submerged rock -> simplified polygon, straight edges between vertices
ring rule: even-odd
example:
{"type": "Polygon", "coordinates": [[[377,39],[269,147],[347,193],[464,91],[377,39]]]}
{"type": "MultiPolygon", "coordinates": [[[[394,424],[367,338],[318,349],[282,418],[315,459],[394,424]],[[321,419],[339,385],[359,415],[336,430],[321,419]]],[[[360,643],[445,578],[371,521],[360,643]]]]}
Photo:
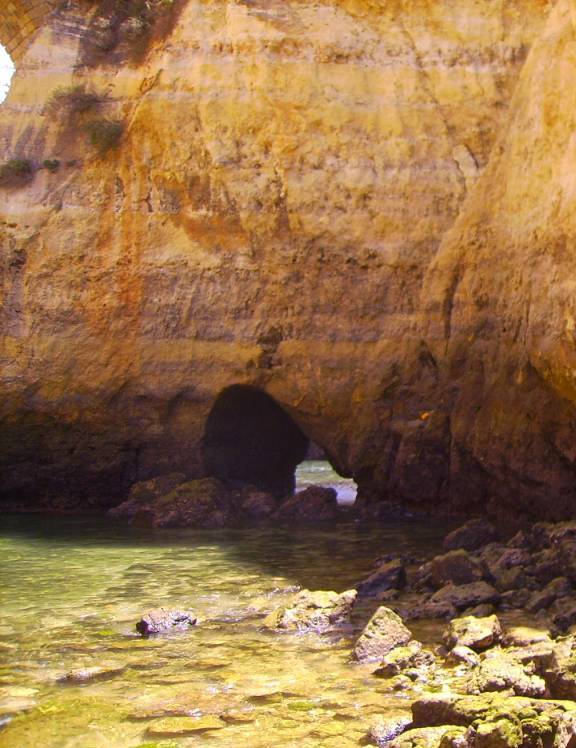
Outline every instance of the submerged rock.
{"type": "Polygon", "coordinates": [[[226,725],[220,718],[215,716],[189,717],[167,717],[153,722],[147,729],[146,734],[152,737],[180,737],[224,728],[226,725]]]}
{"type": "Polygon", "coordinates": [[[341,626],[349,623],[352,607],[356,599],[357,594],[356,590],[350,590],[340,594],[332,591],[316,591],[302,590],[295,599],[293,603],[269,614],[262,623],[269,628],[284,630],[307,631],[324,631],[334,627],[341,626]]]}
{"type": "Polygon", "coordinates": [[[392,590],[399,590],[406,586],[406,572],[403,563],[398,558],[393,560],[383,563],[367,578],[357,585],[358,593],[362,595],[368,595],[386,592],[392,590]]]}
{"type": "Polygon", "coordinates": [[[305,522],[328,521],[336,518],[338,509],[337,496],[336,490],[332,488],[319,486],[311,486],[289,498],[278,507],[273,516],[275,520],[284,521],[305,522]]]}
{"type": "Polygon", "coordinates": [[[197,624],[197,618],[191,611],[176,610],[172,610],[161,608],[148,611],[136,624],[136,629],[141,635],[146,636],[178,630],[185,630],[197,624]]]}
{"type": "Polygon", "coordinates": [[[478,618],[471,616],[452,620],[449,628],[444,634],[444,641],[447,647],[451,649],[457,646],[470,648],[476,651],[481,651],[490,647],[499,642],[502,634],[502,629],[498,618],[494,615],[484,618],[478,618]]]}
{"type": "Polygon", "coordinates": [[[59,679],[60,682],[77,683],[85,683],[93,681],[106,680],[121,674],[125,671],[126,667],[122,665],[116,666],[95,666],[77,669],[69,671],[66,675],[59,679]]]}
{"type": "Polygon", "coordinates": [[[463,549],[469,551],[475,551],[496,539],[497,535],[495,528],[488,520],[480,518],[472,520],[448,534],[444,540],[443,545],[444,549],[448,551],[463,549]]]}
{"type": "Polygon", "coordinates": [[[382,606],[378,608],[368,623],[357,641],[353,651],[353,658],[359,662],[374,662],[381,661],[385,655],[397,647],[406,644],[412,640],[412,635],[401,619],[394,611],[382,606]]]}

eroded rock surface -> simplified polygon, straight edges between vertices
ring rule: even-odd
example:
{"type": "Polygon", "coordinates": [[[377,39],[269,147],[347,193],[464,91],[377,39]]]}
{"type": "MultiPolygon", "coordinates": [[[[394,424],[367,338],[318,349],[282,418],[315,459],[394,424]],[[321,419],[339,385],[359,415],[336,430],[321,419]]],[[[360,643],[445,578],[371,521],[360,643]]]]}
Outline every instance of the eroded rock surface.
{"type": "Polygon", "coordinates": [[[350,590],[340,594],[330,591],[315,591],[303,590],[297,596],[292,604],[274,611],[264,619],[264,625],[272,629],[302,631],[316,631],[320,632],[344,625],[349,624],[352,608],[357,594],[355,590],[350,590]]]}
{"type": "Polygon", "coordinates": [[[121,503],[132,484],[176,471],[191,479],[207,476],[205,428],[218,394],[238,383],[268,392],[303,432],[324,448],[343,473],[358,478],[361,505],[387,499],[472,513],[509,511],[568,517],[576,502],[574,459],[572,237],[572,71],[573,11],[569,0],[492,3],[363,3],[340,0],[280,3],[191,0],[173,4],[180,13],[139,59],[130,55],[130,38],[121,38],[112,55],[95,55],[100,4],[62,3],[37,32],[24,16],[18,21],[19,0],[0,8],[0,35],[28,33],[18,51],[18,72],[0,115],[2,160],[29,159],[34,177],[21,189],[3,188],[0,236],[2,437],[0,447],[4,499],[17,507],[42,495],[99,508],[121,503]],[[117,147],[102,155],[86,142],[84,123],[52,115],[48,106],[55,90],[83,85],[100,95],[97,118],[119,126],[117,147]]]}

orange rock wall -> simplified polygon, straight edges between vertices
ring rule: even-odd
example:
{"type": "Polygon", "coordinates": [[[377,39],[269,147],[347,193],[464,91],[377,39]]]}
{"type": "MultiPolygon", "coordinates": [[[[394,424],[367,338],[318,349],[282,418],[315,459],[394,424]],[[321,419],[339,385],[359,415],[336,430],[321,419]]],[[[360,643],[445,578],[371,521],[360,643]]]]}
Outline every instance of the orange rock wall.
{"type": "MultiPolygon", "coordinates": [[[[459,298],[464,299],[473,328],[487,317],[496,325],[502,299],[517,288],[487,246],[485,266],[478,270],[474,247],[458,234],[480,198],[485,217],[506,210],[511,223],[525,209],[522,177],[519,204],[505,198],[508,174],[494,171],[510,125],[527,105],[517,87],[561,11],[551,2],[425,2],[337,0],[226,2],[187,0],[171,33],[155,43],[141,61],[86,67],[83,46],[90,29],[77,9],[52,14],[21,57],[9,99],[0,109],[3,156],[61,160],[59,172],[38,171],[31,186],[2,193],[2,306],[1,449],[8,495],[74,493],[87,502],[116,501],[131,481],[176,468],[195,476],[203,473],[200,443],[210,405],[226,385],[257,385],[274,397],[344,473],[355,475],[365,502],[388,497],[419,505],[476,511],[500,496],[528,496],[526,507],[538,505],[551,484],[545,470],[535,467],[542,483],[526,467],[545,454],[538,424],[509,429],[506,418],[488,417],[496,402],[487,380],[477,389],[477,362],[488,354],[497,371],[499,399],[556,403],[556,389],[542,376],[533,390],[507,374],[527,352],[511,345],[509,328],[480,345],[460,317],[459,298]],[[81,130],[47,113],[46,104],[56,87],[82,83],[106,96],[101,115],[124,121],[121,148],[101,159],[95,156],[81,130]],[[477,299],[466,284],[481,276],[486,287],[477,299]],[[493,193],[484,186],[490,173],[499,184],[493,193]],[[483,418],[482,440],[471,436],[483,418]]],[[[554,465],[556,486],[574,477],[571,459],[554,465]]],[[[518,255],[513,276],[520,288],[531,267],[518,255]]],[[[556,423],[569,419],[572,405],[564,400],[556,423]]],[[[525,309],[514,301],[514,320],[525,309]]]]}

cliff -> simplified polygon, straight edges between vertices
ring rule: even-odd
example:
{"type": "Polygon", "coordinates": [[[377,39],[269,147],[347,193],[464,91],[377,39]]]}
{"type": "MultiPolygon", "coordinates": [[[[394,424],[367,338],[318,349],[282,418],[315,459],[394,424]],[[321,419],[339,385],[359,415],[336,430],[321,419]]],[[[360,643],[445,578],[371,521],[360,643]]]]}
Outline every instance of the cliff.
{"type": "MultiPolygon", "coordinates": [[[[43,16],[36,32],[20,35],[16,77],[0,113],[1,157],[29,161],[33,172],[20,184],[2,187],[0,446],[5,497],[13,501],[32,496],[71,497],[84,506],[118,503],[132,482],[176,470],[193,477],[211,472],[205,434],[228,445],[247,442],[238,423],[246,401],[231,405],[225,424],[215,423],[214,402],[234,384],[259,388],[279,404],[305,436],[324,449],[341,472],[356,477],[364,503],[385,499],[465,511],[512,506],[537,515],[565,516],[574,507],[573,409],[570,221],[572,5],[567,1],[474,2],[380,1],[187,0],[122,14],[103,1],[65,3],[43,16]],[[91,111],[77,112],[69,99],[74,90],[92,95],[91,111]],[[110,143],[101,141],[103,127],[115,129],[110,143]]],[[[264,408],[254,416],[267,440],[274,434],[264,408]]],[[[0,39],[7,43],[7,10],[0,10],[0,39]]],[[[253,458],[235,446],[234,461],[253,458]]]]}

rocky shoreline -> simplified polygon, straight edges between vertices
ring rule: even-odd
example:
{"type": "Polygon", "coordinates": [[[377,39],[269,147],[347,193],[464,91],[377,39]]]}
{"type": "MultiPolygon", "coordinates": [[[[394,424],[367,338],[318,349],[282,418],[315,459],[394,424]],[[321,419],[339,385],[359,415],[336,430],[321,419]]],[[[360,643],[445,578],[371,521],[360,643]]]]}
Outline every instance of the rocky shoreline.
{"type": "MultiPolygon", "coordinates": [[[[444,552],[420,564],[413,558],[380,558],[373,573],[346,592],[299,590],[283,605],[267,613],[252,609],[245,614],[258,628],[274,635],[318,635],[348,647],[348,668],[362,668],[381,693],[400,694],[406,707],[371,716],[365,743],[390,748],[575,748],[576,739],[576,567],[571,560],[576,552],[576,521],[556,524],[541,523],[503,542],[487,519],[470,521],[444,538],[444,552]],[[423,619],[446,619],[437,641],[420,641],[410,627],[423,619]],[[358,635],[358,619],[365,618],[358,635]]],[[[168,634],[184,634],[202,623],[192,611],[160,609],[147,612],[136,625],[137,632],[145,638],[168,634]]],[[[227,715],[211,715],[207,722],[205,717],[163,716],[158,731],[175,737],[222,728],[227,715]]],[[[95,667],[66,673],[60,681],[73,685],[116,677],[115,668],[95,667]]]]}
{"type": "Polygon", "coordinates": [[[353,646],[351,662],[373,664],[373,677],[386,680],[390,690],[405,692],[412,711],[395,715],[384,715],[369,729],[371,743],[392,748],[562,748],[576,745],[576,593],[573,586],[575,578],[576,522],[536,525],[528,532],[520,532],[506,542],[500,542],[495,529],[487,520],[474,520],[448,535],[443,543],[446,552],[419,566],[396,559],[384,559],[373,573],[353,590],[340,594],[302,591],[291,605],[266,617],[264,624],[282,630],[321,632],[348,624],[358,601],[369,595],[381,603],[353,646]],[[441,641],[428,648],[414,638],[405,621],[427,618],[449,618],[441,641]],[[495,612],[512,610],[525,615],[531,625],[504,627],[495,612]]]}

